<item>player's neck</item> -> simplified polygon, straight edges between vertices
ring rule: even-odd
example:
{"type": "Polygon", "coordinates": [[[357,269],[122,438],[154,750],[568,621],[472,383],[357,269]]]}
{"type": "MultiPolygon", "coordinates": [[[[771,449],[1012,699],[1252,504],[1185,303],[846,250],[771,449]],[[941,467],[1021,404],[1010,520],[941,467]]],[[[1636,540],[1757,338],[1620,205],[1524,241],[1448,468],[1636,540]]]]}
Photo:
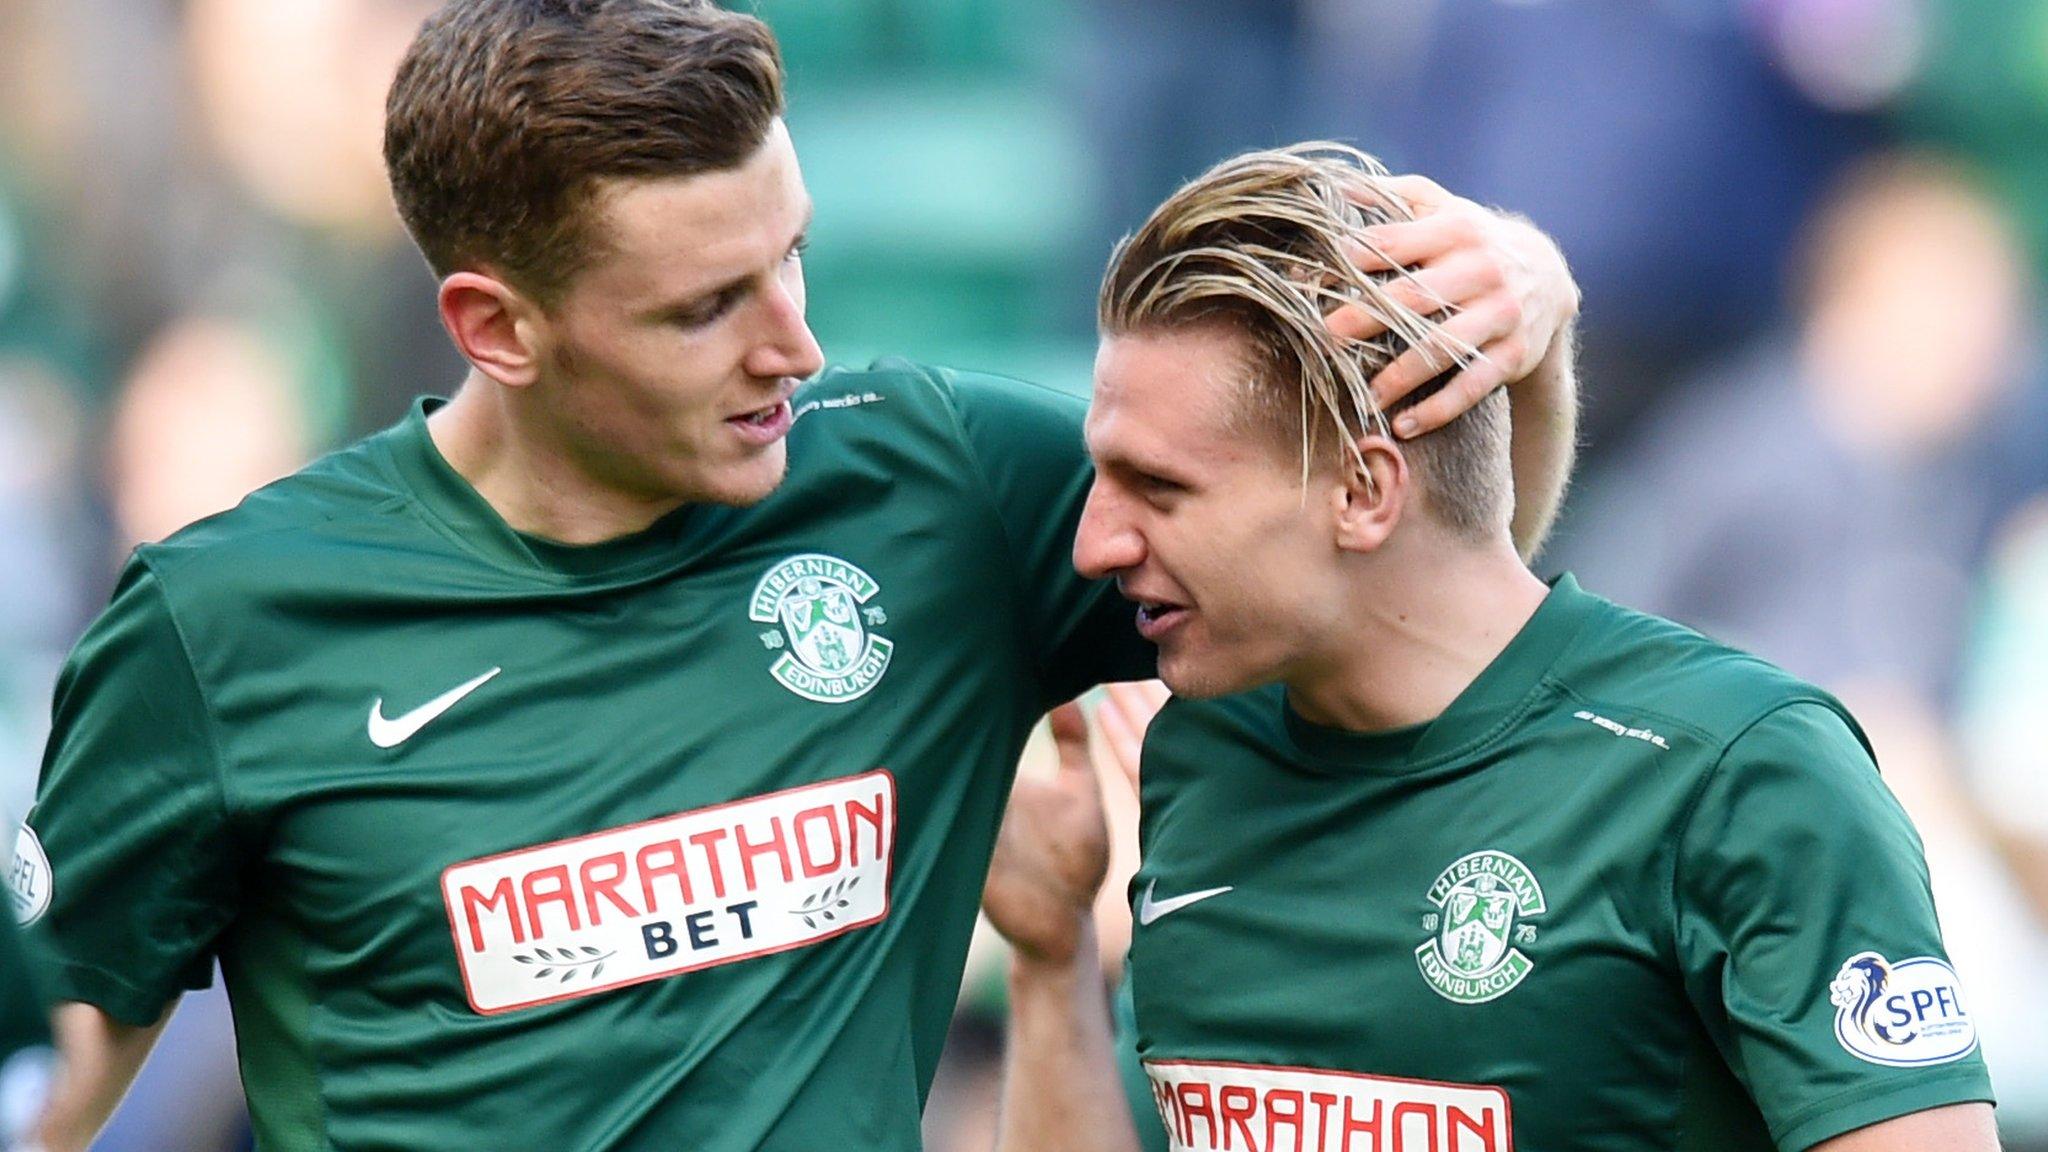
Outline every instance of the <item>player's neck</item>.
{"type": "Polygon", "coordinates": [[[579,467],[573,453],[533,432],[510,414],[495,384],[472,373],[451,401],[428,418],[428,430],[438,452],[512,528],[520,532],[567,544],[593,544],[639,532],[682,503],[675,499],[656,500],[621,491],[579,467]]]}
{"type": "Polygon", "coordinates": [[[1496,659],[1535,612],[1548,592],[1503,539],[1497,547],[1445,542],[1412,548],[1410,555],[1375,565],[1369,579],[1354,582],[1358,594],[1346,615],[1350,625],[1313,672],[1289,683],[1289,700],[1301,716],[1315,723],[1355,731],[1377,731],[1424,723],[1437,717],[1496,659]]]}

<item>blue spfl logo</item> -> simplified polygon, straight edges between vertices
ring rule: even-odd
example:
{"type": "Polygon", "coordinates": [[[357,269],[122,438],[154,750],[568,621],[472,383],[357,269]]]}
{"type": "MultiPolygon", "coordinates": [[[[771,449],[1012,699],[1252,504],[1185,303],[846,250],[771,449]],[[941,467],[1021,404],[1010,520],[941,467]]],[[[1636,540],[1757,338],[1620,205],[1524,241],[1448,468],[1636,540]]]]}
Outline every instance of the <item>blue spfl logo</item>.
{"type": "Polygon", "coordinates": [[[1947,962],[1937,957],[1915,957],[1892,964],[1877,952],[1862,952],[1844,962],[1830,986],[1830,1001],[1836,1008],[1834,1031],[1843,1048],[1860,1059],[1882,1065],[1908,1067],[1947,1063],[1969,1054],[1977,1045],[1977,1030],[1962,998],[1956,974],[1947,962]]]}

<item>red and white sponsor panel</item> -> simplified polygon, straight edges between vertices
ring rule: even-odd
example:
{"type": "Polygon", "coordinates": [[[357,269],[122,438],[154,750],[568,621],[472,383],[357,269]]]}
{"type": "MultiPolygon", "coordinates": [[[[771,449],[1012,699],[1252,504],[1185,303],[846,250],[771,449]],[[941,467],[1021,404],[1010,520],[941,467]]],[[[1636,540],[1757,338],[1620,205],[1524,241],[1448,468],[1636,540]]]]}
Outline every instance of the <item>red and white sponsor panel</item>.
{"type": "Polygon", "coordinates": [[[1511,1152],[1513,1146],[1509,1099],[1502,1088],[1299,1068],[1198,1061],[1146,1061],[1154,1098],[1175,1152],[1511,1152]]]}
{"type": "Polygon", "coordinates": [[[885,918],[897,813],[894,780],[885,769],[751,798],[451,865],[442,875],[442,890],[470,1005],[484,1015],[535,1006],[816,943],[885,918]]]}

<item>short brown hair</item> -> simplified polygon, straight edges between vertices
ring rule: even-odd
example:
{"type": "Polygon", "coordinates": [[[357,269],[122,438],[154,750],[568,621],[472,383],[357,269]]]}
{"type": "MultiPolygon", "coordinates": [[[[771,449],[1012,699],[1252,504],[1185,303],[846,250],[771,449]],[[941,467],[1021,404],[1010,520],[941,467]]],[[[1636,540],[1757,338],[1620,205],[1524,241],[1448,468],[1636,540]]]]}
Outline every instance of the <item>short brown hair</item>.
{"type": "MultiPolygon", "coordinates": [[[[1349,146],[1315,141],[1279,150],[1246,153],[1218,165],[1173,193],[1112,255],[1097,305],[1103,336],[1135,335],[1212,325],[1226,326],[1247,340],[1252,363],[1245,407],[1259,423],[1281,429],[1299,445],[1304,479],[1315,460],[1332,458],[1323,438],[1356,459],[1356,437],[1368,430],[1387,434],[1386,416],[1371,398],[1369,380],[1403,351],[1416,344],[1437,351],[1447,371],[1394,406],[1396,412],[1435,392],[1476,350],[1447,344],[1433,322],[1385,292],[1388,277],[1359,273],[1346,246],[1365,243],[1365,227],[1410,216],[1405,204],[1383,186],[1387,172],[1375,159],[1349,146]],[[1388,326],[1385,335],[1363,342],[1338,338],[1323,320],[1329,311],[1343,304],[1361,304],[1388,326]]],[[[1506,396],[1498,389],[1470,411],[1433,432],[1402,443],[1426,505],[1447,527],[1481,538],[1506,528],[1513,511],[1506,396]]]]}
{"type": "Polygon", "coordinates": [[[438,276],[463,268],[490,267],[547,300],[591,257],[598,243],[588,209],[605,179],[684,176],[739,167],[764,142],[784,103],[782,65],[774,37],[761,21],[699,0],[451,0],[427,19],[402,62],[387,99],[384,154],[400,216],[438,276]]]}

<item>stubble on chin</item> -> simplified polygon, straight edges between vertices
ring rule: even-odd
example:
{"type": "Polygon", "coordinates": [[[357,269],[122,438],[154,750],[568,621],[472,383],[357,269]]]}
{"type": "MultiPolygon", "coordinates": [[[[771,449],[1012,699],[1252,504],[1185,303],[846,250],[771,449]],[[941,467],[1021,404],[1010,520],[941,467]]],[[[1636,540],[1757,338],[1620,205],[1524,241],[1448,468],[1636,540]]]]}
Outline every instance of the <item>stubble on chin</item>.
{"type": "Polygon", "coordinates": [[[746,484],[719,486],[714,492],[704,498],[705,502],[740,508],[752,507],[767,500],[787,482],[788,468],[787,443],[786,439],[777,445],[764,450],[763,455],[773,455],[772,461],[759,459],[748,462],[746,484]]]}

